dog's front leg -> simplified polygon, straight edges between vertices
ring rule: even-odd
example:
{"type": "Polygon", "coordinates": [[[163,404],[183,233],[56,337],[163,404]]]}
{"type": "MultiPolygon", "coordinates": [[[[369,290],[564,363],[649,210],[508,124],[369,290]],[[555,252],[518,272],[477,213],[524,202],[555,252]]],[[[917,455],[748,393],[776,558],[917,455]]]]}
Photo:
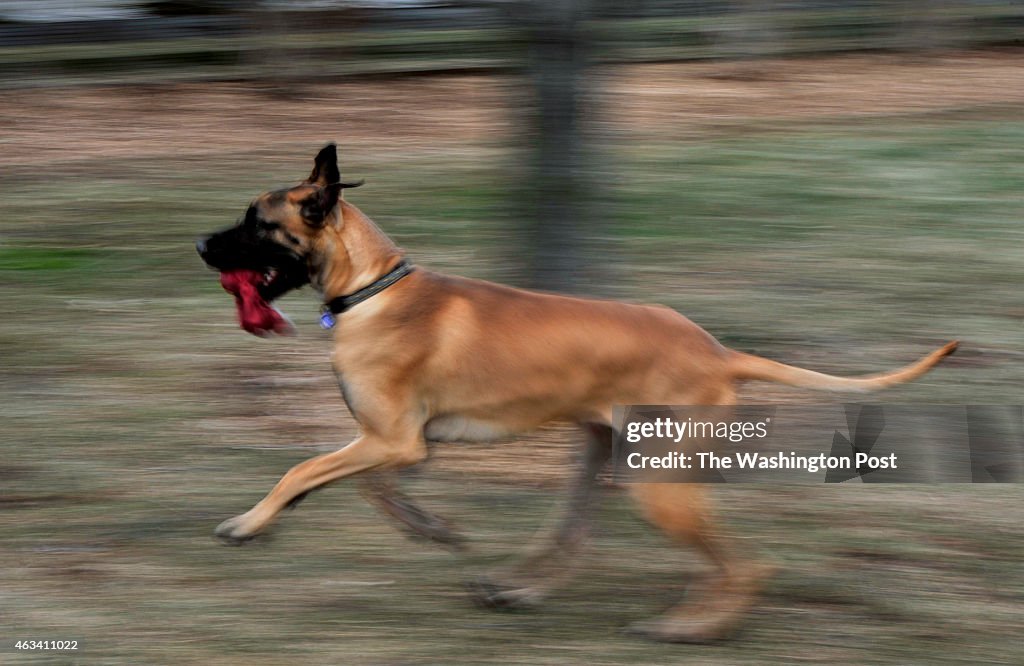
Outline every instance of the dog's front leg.
{"type": "Polygon", "coordinates": [[[265,530],[282,510],[308,492],[342,478],[372,469],[396,469],[422,461],[426,456],[426,448],[421,429],[416,429],[404,436],[385,437],[375,434],[365,434],[338,451],[315,457],[297,465],[284,475],[267,496],[246,513],[227,520],[217,527],[215,534],[225,541],[236,544],[249,540],[265,530]]]}

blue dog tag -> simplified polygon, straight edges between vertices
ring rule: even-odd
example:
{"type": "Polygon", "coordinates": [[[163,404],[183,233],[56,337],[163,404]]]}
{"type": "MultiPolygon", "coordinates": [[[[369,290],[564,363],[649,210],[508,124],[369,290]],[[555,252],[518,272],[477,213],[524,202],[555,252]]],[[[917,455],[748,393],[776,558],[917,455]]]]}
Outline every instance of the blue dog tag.
{"type": "Polygon", "coordinates": [[[332,313],[328,312],[325,312],[321,314],[319,321],[320,325],[323,329],[328,330],[334,327],[336,323],[335,319],[332,313]]]}

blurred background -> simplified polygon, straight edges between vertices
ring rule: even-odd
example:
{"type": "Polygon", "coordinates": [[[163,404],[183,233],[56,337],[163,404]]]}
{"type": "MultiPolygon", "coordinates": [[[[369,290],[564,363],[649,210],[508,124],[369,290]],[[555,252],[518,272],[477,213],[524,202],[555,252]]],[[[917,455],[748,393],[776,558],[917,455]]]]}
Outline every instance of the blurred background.
{"type": "MultiPolygon", "coordinates": [[[[330,336],[316,327],[318,303],[307,289],[281,300],[301,331],[298,339],[258,340],[238,329],[231,300],[192,250],[195,237],[233,222],[257,193],[305,178],[319,147],[337,141],[344,176],[368,181],[347,195],[425,266],[520,285],[670,304],[732,347],[836,374],[872,372],[903,364],[952,337],[963,340],[962,352],[931,375],[878,397],[893,403],[1022,404],[1024,233],[1024,2],[974,0],[533,2],[329,1],[305,2],[0,0],[0,359],[0,663],[47,660],[11,650],[14,640],[79,639],[84,645],[72,663],[531,663],[696,663],[1007,664],[1024,662],[1023,493],[1019,486],[729,486],[717,491],[722,519],[753,549],[784,567],[738,640],[719,646],[664,646],[623,636],[620,627],[673,605],[705,563],[663,541],[634,517],[621,490],[610,487],[584,575],[535,613],[495,614],[474,609],[460,584],[516,553],[554,520],[577,438],[559,427],[508,444],[440,446],[405,482],[411,494],[456,523],[473,541],[465,556],[409,541],[342,481],[281,518],[272,535],[245,548],[221,548],[210,535],[219,521],[250,508],[293,463],[346,442],[356,433],[329,371],[330,336]]],[[[818,403],[832,398],[753,384],[744,400],[818,403]]]]}

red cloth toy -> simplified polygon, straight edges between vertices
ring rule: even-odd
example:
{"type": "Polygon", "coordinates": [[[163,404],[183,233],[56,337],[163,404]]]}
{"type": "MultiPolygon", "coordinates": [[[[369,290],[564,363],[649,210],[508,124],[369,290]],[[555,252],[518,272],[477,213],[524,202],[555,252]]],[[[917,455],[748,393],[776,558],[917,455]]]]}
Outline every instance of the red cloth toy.
{"type": "Polygon", "coordinates": [[[219,280],[223,288],[235,296],[239,323],[244,330],[261,337],[267,337],[272,334],[290,335],[295,333],[292,323],[282,313],[272,306],[260,295],[258,288],[264,281],[264,277],[260,272],[252,270],[235,270],[222,272],[219,280]]]}

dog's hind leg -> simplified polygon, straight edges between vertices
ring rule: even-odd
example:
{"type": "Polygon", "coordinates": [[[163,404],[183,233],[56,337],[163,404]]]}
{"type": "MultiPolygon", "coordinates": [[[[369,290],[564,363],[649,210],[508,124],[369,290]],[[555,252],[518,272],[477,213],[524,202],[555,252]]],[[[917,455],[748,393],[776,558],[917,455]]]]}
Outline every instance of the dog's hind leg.
{"type": "Polygon", "coordinates": [[[404,525],[411,534],[445,545],[455,550],[463,550],[466,538],[454,531],[448,521],[421,508],[410,498],[399,491],[393,473],[382,472],[374,474],[360,480],[360,491],[366,500],[404,525]]]}
{"type": "Polygon", "coordinates": [[[637,483],[628,485],[632,495],[639,504],[644,517],[675,541],[694,546],[709,558],[717,570],[690,589],[690,596],[696,597],[676,606],[661,616],[631,625],[630,631],[655,639],[673,642],[706,642],[725,638],[735,631],[747,610],[753,605],[765,580],[775,571],[773,566],[740,557],[734,544],[715,528],[705,486],[698,484],[676,483],[637,483]]]}
{"type": "Polygon", "coordinates": [[[495,608],[509,608],[536,605],[551,591],[568,580],[574,574],[579,555],[589,536],[597,503],[595,498],[599,491],[597,477],[610,458],[612,450],[612,429],[604,424],[588,423],[583,426],[587,440],[581,464],[570,494],[567,508],[553,535],[546,538],[542,545],[513,566],[493,575],[470,582],[469,587],[475,599],[483,606],[495,608]]]}

